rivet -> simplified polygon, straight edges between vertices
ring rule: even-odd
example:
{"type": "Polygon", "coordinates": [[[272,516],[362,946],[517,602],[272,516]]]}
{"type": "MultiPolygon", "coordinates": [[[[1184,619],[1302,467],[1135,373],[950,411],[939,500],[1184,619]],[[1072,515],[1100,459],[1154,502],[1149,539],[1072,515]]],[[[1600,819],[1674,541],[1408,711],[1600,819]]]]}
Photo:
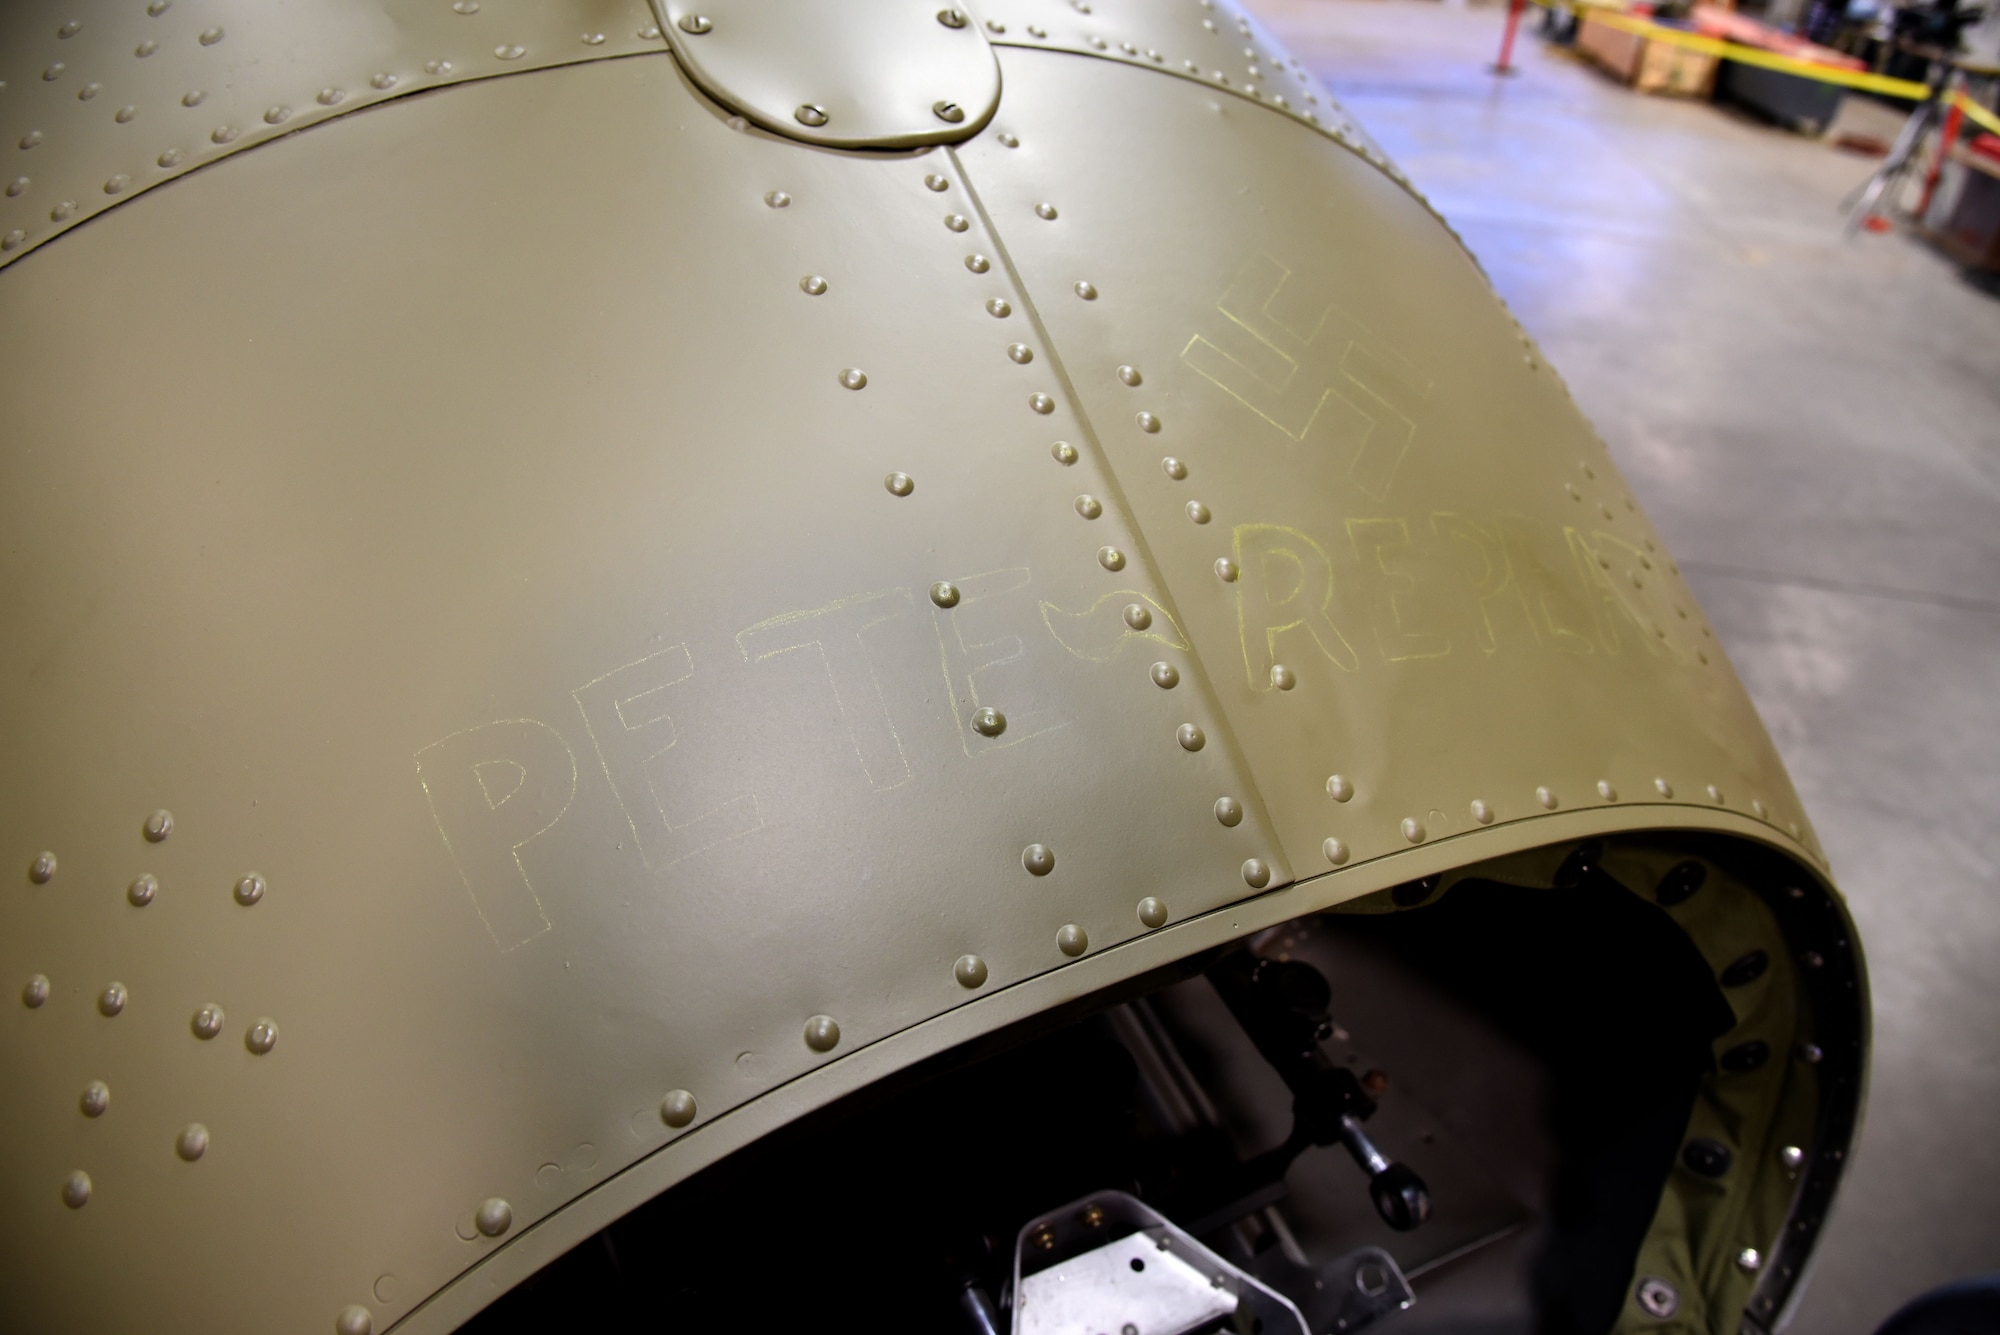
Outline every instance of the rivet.
{"type": "Polygon", "coordinates": [[[43,136],[39,130],[30,130],[22,136],[18,142],[21,149],[26,150],[33,148],[42,142],[43,136]]]}
{"type": "Polygon", "coordinates": [[[183,106],[189,108],[197,107],[205,101],[207,95],[205,90],[195,89],[184,94],[181,100],[183,106]]]}
{"type": "Polygon", "coordinates": [[[1079,456],[1074,446],[1064,441],[1058,441],[1053,443],[1051,450],[1052,457],[1058,462],[1066,466],[1075,465],[1079,456]]]}
{"type": "Polygon", "coordinates": [[[1804,1161],[1804,1152],[1800,1146],[1785,1146],[1780,1150],[1779,1157],[1782,1166],[1788,1170],[1795,1171],[1801,1167],[1804,1161]]]}
{"type": "Polygon", "coordinates": [[[661,39],[663,34],[660,28],[654,25],[650,25],[638,31],[637,35],[641,40],[654,41],[661,39]]]}
{"type": "Polygon", "coordinates": [[[678,1129],[687,1126],[694,1120],[697,1111],[695,1097],[685,1089],[670,1090],[663,1098],[660,1107],[660,1118],[667,1127],[678,1129]]]}
{"type": "Polygon", "coordinates": [[[108,195],[116,195],[123,192],[130,183],[130,176],[120,173],[112,176],[105,181],[102,188],[104,193],[108,195]]]}
{"type": "Polygon", "coordinates": [[[476,1212],[475,1225],[481,1234],[488,1237],[497,1237],[508,1231],[513,1221],[513,1213],[508,1201],[495,1197],[483,1201],[476,1212]]]}
{"type": "Polygon", "coordinates": [[[1003,132],[997,136],[999,141],[1002,145],[1011,149],[1018,148],[1020,142],[1017,137],[1010,133],[1003,132]]]}
{"type": "Polygon", "coordinates": [[[1150,611],[1144,604],[1135,603],[1127,605],[1123,612],[1123,618],[1128,627],[1135,631],[1145,631],[1152,625],[1152,616],[1150,611]]]}
{"type": "Polygon", "coordinates": [[[79,21],[73,19],[64,23],[57,31],[57,38],[62,39],[71,38],[81,31],[82,25],[79,21]]]}
{"type": "Polygon", "coordinates": [[[1045,393],[1038,393],[1030,395],[1029,405],[1034,412],[1041,415],[1047,415],[1053,412],[1055,404],[1052,398],[1045,393]]]}
{"type": "Polygon", "coordinates": [[[1401,832],[1404,838],[1411,844],[1421,843],[1425,837],[1426,832],[1422,824],[1414,818],[1405,818],[1401,823],[1401,832]]]}
{"type": "Polygon", "coordinates": [[[1674,791],[1670,783],[1664,777],[1656,777],[1653,783],[1656,790],[1661,797],[1670,799],[1674,796],[1674,791]]]}
{"type": "Polygon", "coordinates": [[[1677,1291],[1665,1281],[1657,1278],[1649,1277],[1640,1280],[1635,1291],[1635,1298],[1641,1309],[1651,1316],[1662,1319],[1671,1317],[1678,1311],[1679,1299],[1677,1291]]]}
{"type": "Polygon", "coordinates": [[[1045,39],[1048,35],[1046,29],[1036,25],[1031,24],[1026,26],[1026,31],[1033,37],[1040,39],[1045,39]]]}
{"type": "Polygon", "coordinates": [[[152,39],[145,39],[134,47],[134,56],[142,59],[150,57],[158,51],[158,42],[152,39]]]}
{"type": "Polygon", "coordinates": [[[1755,1273],[1762,1267],[1762,1257],[1756,1249],[1746,1247],[1737,1254],[1735,1261],[1738,1268],[1746,1273],[1755,1273]]]}
{"type": "Polygon", "coordinates": [[[85,1088],[79,1100],[79,1109],[85,1117],[95,1118],[101,1116],[108,1109],[109,1095],[108,1086],[102,1081],[91,1081],[85,1088]]]}
{"type": "Polygon", "coordinates": [[[678,20],[676,26],[681,30],[691,35],[702,35],[711,31],[713,26],[712,21],[706,16],[698,14],[686,14],[678,20]]]}
{"type": "Polygon", "coordinates": [[[762,197],[768,208],[781,209],[788,207],[792,201],[792,197],[784,190],[772,190],[762,197]]]}
{"type": "Polygon", "coordinates": [[[1491,808],[1485,801],[1476,799],[1470,803],[1470,814],[1476,822],[1483,825],[1491,823],[1495,817],[1491,808]]]}
{"type": "Polygon", "coordinates": [[[1218,799],[1214,805],[1214,814],[1219,823],[1226,827],[1236,827],[1243,818],[1243,807],[1234,797],[1225,796],[1218,799]]]}
{"type": "Polygon", "coordinates": [[[1338,837],[1330,837],[1323,842],[1322,852],[1330,864],[1338,866],[1345,864],[1349,857],[1349,852],[1345,844],[1338,837]]]}
{"type": "Polygon", "coordinates": [[[1088,948],[1088,936],[1084,929],[1077,924],[1069,923],[1060,928],[1056,935],[1056,943],[1061,953],[1072,958],[1082,955],[1088,948]]]}
{"type": "Polygon", "coordinates": [[[603,44],[605,40],[605,34],[598,32],[586,32],[581,35],[581,39],[587,46],[598,46],[603,44]]]}
{"type": "Polygon", "coordinates": [[[28,874],[31,881],[37,884],[46,884],[54,878],[58,868],[57,859],[53,852],[43,851],[37,855],[31,863],[28,874]]]}
{"type": "Polygon", "coordinates": [[[1022,864],[1030,874],[1038,877],[1050,874],[1055,866],[1055,856],[1052,850],[1043,844],[1036,843],[1027,846],[1022,853],[1022,864]]]}
{"type": "Polygon", "coordinates": [[[177,166],[183,159],[183,153],[177,149],[168,149],[160,154],[156,160],[158,165],[163,169],[170,169],[177,166]]]}
{"type": "Polygon", "coordinates": [[[983,736],[994,737],[1001,735],[1006,727],[1006,718],[1002,712],[991,707],[982,707],[974,711],[971,720],[971,725],[976,732],[983,736]]]}
{"type": "Polygon", "coordinates": [[[1107,49],[1108,45],[1104,38],[1094,35],[1087,38],[1088,44],[1096,50],[1103,51],[1107,49]]]}
{"type": "Polygon", "coordinates": [[[455,13],[465,16],[477,14],[481,8],[479,0],[454,0],[452,7],[455,13]]]}
{"type": "Polygon", "coordinates": [[[1723,804],[1723,795],[1717,786],[1713,784],[1708,784],[1705,790],[1710,801],[1717,804],[1723,804]]]}
{"type": "Polygon", "coordinates": [[[960,590],[950,582],[939,581],[931,586],[930,597],[934,604],[940,608],[953,608],[960,602],[960,590]]]}
{"type": "Polygon", "coordinates": [[[1819,951],[1807,950],[1800,956],[1803,962],[1808,968],[1818,969],[1824,966],[1824,957],[1819,951]]]}
{"type": "Polygon", "coordinates": [[[171,6],[172,0],[149,0],[146,10],[149,16],[158,17],[166,12],[171,6]]]}
{"type": "Polygon", "coordinates": [[[1026,364],[1032,361],[1034,355],[1032,349],[1022,343],[1009,344],[1007,354],[1011,360],[1018,364],[1026,364]]]}
{"type": "Polygon", "coordinates": [[[14,179],[6,186],[5,192],[8,197],[17,197],[26,191],[30,184],[30,178],[23,176],[14,179]]]}
{"type": "Polygon", "coordinates": [[[260,1018],[246,1031],[245,1040],[246,1049],[256,1055],[267,1055],[275,1046],[278,1039],[278,1029],[274,1021],[268,1018],[260,1018]]]}
{"type": "Polygon", "coordinates": [[[69,1208],[78,1209],[85,1205],[91,1197],[92,1183],[88,1174],[79,1170],[70,1174],[65,1180],[61,1189],[61,1198],[69,1208]]]}
{"type": "Polygon", "coordinates": [[[838,381],[842,386],[851,390],[859,390],[865,387],[868,382],[866,374],[858,368],[849,367],[839,372],[838,381]]]}
{"type": "Polygon", "coordinates": [[[944,219],[944,224],[951,232],[962,233],[968,230],[969,222],[965,217],[954,213],[946,215],[944,219]]]}
{"type": "Polygon", "coordinates": [[[1149,929],[1156,929],[1164,925],[1168,918],[1168,909],[1163,901],[1155,897],[1146,897],[1137,904],[1137,915],[1142,924],[1149,929]]]}
{"type": "Polygon", "coordinates": [[[1613,785],[1607,780],[1600,779],[1595,786],[1600,797],[1607,802],[1615,802],[1619,799],[1617,792],[1613,785]]]}
{"type": "Polygon", "coordinates": [[[1094,497],[1087,494],[1077,496],[1074,505],[1077,513],[1086,520],[1094,520],[1102,515],[1102,504],[1094,497]]]}
{"type": "Polygon", "coordinates": [[[398,82],[397,76],[387,72],[379,72],[370,77],[370,85],[377,90],[386,91],[394,88],[398,82]]]}
{"type": "Polygon", "coordinates": [[[1148,672],[1154,684],[1162,689],[1172,689],[1179,684],[1180,675],[1177,669],[1171,664],[1163,661],[1152,664],[1148,672]]]}
{"type": "Polygon", "coordinates": [[[335,1327],[336,1335],[373,1335],[372,1316],[367,1308],[356,1304],[345,1308],[336,1316],[335,1327]]]}
{"type": "Polygon", "coordinates": [[[1538,787],[1535,791],[1536,802],[1547,810],[1554,810],[1559,804],[1556,795],[1546,787],[1538,787]]]}
{"type": "Polygon", "coordinates": [[[266,891],[266,884],[261,875],[252,872],[241,878],[234,887],[234,897],[239,904],[246,907],[254,905],[260,901],[266,891]]]}
{"type": "Polygon", "coordinates": [[[1329,777],[1326,783],[1326,791],[1335,801],[1344,803],[1352,798],[1354,791],[1351,781],[1341,774],[1334,774],[1329,777]]]}
{"type": "Polygon", "coordinates": [[[946,8],[938,11],[936,16],[939,23],[944,26],[951,29],[963,29],[967,23],[967,19],[964,13],[954,8],[946,8]]]}
{"type": "Polygon", "coordinates": [[[93,81],[86,83],[79,88],[76,97],[81,101],[88,101],[94,99],[102,90],[102,84],[93,81]]]}
{"type": "Polygon", "coordinates": [[[983,255],[977,253],[966,256],[965,261],[966,267],[972,272],[980,274],[988,272],[990,268],[990,261],[983,255]]]}
{"type": "Polygon", "coordinates": [[[1054,220],[1058,217],[1057,209],[1051,204],[1045,201],[1036,205],[1034,211],[1038,217],[1044,220],[1054,220]]]}
{"type": "Polygon", "coordinates": [[[200,32],[198,39],[201,45],[206,46],[214,45],[223,39],[224,33],[222,27],[212,27],[200,32]]]}
{"type": "Polygon", "coordinates": [[[1271,872],[1268,866],[1259,859],[1251,858],[1242,863],[1241,873],[1247,885],[1254,889],[1264,889],[1271,881],[1271,872]]]}
{"type": "Polygon", "coordinates": [[[826,125],[829,119],[828,115],[822,107],[811,103],[801,105],[795,109],[794,116],[799,123],[809,127],[818,127],[826,125]]]}
{"type": "Polygon", "coordinates": [[[199,1039],[208,1040],[214,1038],[222,1029],[224,1022],[224,1013],[219,1006],[209,1004],[201,1007],[194,1015],[191,1022],[192,1031],[199,1039]]]}
{"type": "Polygon", "coordinates": [[[1192,723],[1184,723],[1177,729],[1177,739],[1182,749],[1192,752],[1201,750],[1205,744],[1205,734],[1199,726],[1192,723]]]}
{"type": "Polygon", "coordinates": [[[953,968],[953,976],[960,985],[967,989],[978,989],[988,980],[988,967],[977,955],[967,954],[959,957],[955,962],[953,968]]]}
{"type": "Polygon", "coordinates": [[[1197,524],[1205,524],[1210,522],[1211,516],[1209,509],[1201,501],[1189,501],[1185,508],[1185,512],[1190,520],[1197,524]]]}
{"type": "Polygon", "coordinates": [[[1127,386],[1136,387],[1142,383],[1142,376],[1138,368],[1128,365],[1117,367],[1116,375],[1118,379],[1127,386]]]}
{"type": "Polygon", "coordinates": [[[1170,479],[1178,481],[1185,480],[1188,475],[1188,469],[1183,461],[1173,456],[1167,456],[1162,459],[1161,464],[1163,470],[1170,479]]]}
{"type": "Polygon", "coordinates": [[[220,126],[211,131],[210,137],[212,142],[222,146],[234,141],[241,132],[234,127],[228,126],[220,126]]]}
{"type": "Polygon", "coordinates": [[[814,1051],[823,1053],[831,1050],[839,1043],[840,1033],[838,1023],[831,1017],[823,1014],[813,1016],[807,1021],[804,1031],[804,1039],[808,1047],[814,1051]]]}
{"type": "Polygon", "coordinates": [[[190,1123],[180,1133],[176,1141],[176,1152],[182,1160],[192,1163],[203,1157],[209,1146],[210,1138],[207,1128],[201,1123],[190,1123]]]}
{"type": "MultiPolygon", "coordinates": [[[[896,497],[906,497],[913,493],[914,487],[913,479],[907,474],[900,472],[892,472],[884,477],[884,488],[896,497]]],[[[859,388],[850,384],[850,388],[859,388]]]]}
{"type": "MultiPolygon", "coordinates": [[[[425,63],[424,68],[425,73],[434,76],[448,75],[454,69],[451,61],[439,59],[433,59],[425,63]]],[[[344,98],[344,94],[340,95],[344,98]]]]}
{"type": "Polygon", "coordinates": [[[48,1001],[51,988],[49,980],[45,975],[37,973],[31,976],[25,985],[21,994],[23,1005],[30,1009],[38,1009],[48,1001]]]}
{"type": "Polygon", "coordinates": [[[1085,280],[1080,280],[1073,285],[1076,295],[1085,300],[1096,300],[1098,295],[1097,290],[1093,284],[1085,280]]]}
{"type": "Polygon", "coordinates": [[[1006,33],[1006,28],[1005,24],[997,20],[988,19],[985,25],[988,30],[997,36],[1006,33]]]}
{"type": "Polygon", "coordinates": [[[962,123],[965,119],[965,112],[962,106],[949,100],[939,100],[933,104],[933,112],[940,120],[953,124],[962,123]]]}
{"type": "Polygon", "coordinates": [[[1819,1045],[1808,1043],[1801,1046],[1799,1050],[1800,1057],[1809,1064],[1819,1064],[1823,1059],[1823,1050],[1819,1045]]]}
{"type": "Polygon", "coordinates": [[[1753,814],[1759,819],[1766,819],[1768,815],[1768,810],[1765,804],[1759,799],[1753,799],[1751,803],[1753,814]]]}
{"type": "Polygon", "coordinates": [[[1293,689],[1296,684],[1296,677],[1289,668],[1281,664],[1274,664],[1270,670],[1269,676],[1270,684],[1275,688],[1281,691],[1288,691],[1293,689]]]}
{"type": "Polygon", "coordinates": [[[1238,570],[1234,562],[1229,558],[1224,557],[1217,560],[1214,564],[1214,569],[1218,578],[1226,583],[1231,583],[1236,581],[1238,577],[1238,570]]]}
{"type": "Polygon", "coordinates": [[[98,998],[97,1007],[101,1014],[107,1018],[116,1016],[124,1009],[128,999],[127,989],[120,983],[114,981],[105,987],[98,998]]]}
{"type": "Polygon", "coordinates": [[[822,295],[828,290],[828,284],[826,279],[819,275],[809,275],[802,278],[800,282],[800,289],[807,294],[815,296],[822,295]]]}
{"type": "Polygon", "coordinates": [[[1161,427],[1160,419],[1152,413],[1142,411],[1136,415],[1135,420],[1140,430],[1147,433],[1157,433],[1161,427]]]}
{"type": "Polygon", "coordinates": [[[318,103],[325,106],[334,106],[345,100],[346,94],[344,90],[332,87],[328,87],[321,90],[315,98],[318,103]]]}
{"type": "Polygon", "coordinates": [[[1106,570],[1115,572],[1123,569],[1126,563],[1126,557],[1119,549],[1110,546],[1100,547],[1097,555],[1100,563],[1106,570]]]}

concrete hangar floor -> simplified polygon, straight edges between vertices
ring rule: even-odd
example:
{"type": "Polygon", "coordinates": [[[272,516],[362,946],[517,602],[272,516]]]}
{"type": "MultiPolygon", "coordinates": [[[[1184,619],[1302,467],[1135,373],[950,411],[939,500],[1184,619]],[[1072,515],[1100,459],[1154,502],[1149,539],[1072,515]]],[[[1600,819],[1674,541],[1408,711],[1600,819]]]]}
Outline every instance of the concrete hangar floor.
{"type": "MultiPolygon", "coordinates": [[[[1524,30],[1511,80],[1491,76],[1504,9],[1419,0],[1249,0],[1252,8],[1376,138],[1464,236],[1511,307],[1563,375],[1671,545],[1785,757],[1858,919],[1872,979],[1876,1044],[1863,1135],[1793,1328],[1811,1335],[1865,1335],[1910,1296],[2000,1263],[2000,898],[2000,450],[2000,301],[1918,240],[1901,234],[1840,240],[1837,206],[1874,163],[1709,105],[1632,95],[1524,30]]],[[[1508,1328],[1478,1293],[1481,1275],[1445,1268],[1419,1284],[1420,1303],[1404,1320],[1454,1332],[1508,1328]]],[[[1465,1262],[1490,1280],[1504,1259],[1491,1253],[1465,1262]]]]}

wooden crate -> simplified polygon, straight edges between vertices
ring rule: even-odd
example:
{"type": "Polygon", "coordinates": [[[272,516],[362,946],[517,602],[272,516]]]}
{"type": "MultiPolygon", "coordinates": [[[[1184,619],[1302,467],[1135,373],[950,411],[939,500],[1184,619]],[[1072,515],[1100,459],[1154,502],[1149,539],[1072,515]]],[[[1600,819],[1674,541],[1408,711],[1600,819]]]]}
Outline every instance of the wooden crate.
{"type": "Polygon", "coordinates": [[[1648,39],[1598,20],[1593,11],[1586,10],[1578,30],[1576,49],[1615,78],[1643,93],[1707,98],[1713,90],[1718,62],[1717,57],[1648,39]]]}

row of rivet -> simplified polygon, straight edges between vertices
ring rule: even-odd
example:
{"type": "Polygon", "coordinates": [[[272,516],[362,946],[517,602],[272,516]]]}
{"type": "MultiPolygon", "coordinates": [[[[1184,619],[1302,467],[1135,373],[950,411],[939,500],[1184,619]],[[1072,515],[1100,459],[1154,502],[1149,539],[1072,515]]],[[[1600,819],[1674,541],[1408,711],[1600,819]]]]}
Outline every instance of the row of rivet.
{"type": "MultiPolygon", "coordinates": [[[[234,143],[245,132],[239,125],[225,124],[214,127],[207,137],[212,145],[223,148],[234,143]]],[[[280,103],[269,106],[261,116],[266,125],[277,126],[289,121],[296,113],[291,105],[280,103]]],[[[163,171],[175,170],[188,159],[182,148],[169,147],[156,156],[156,165],[163,171]]],[[[369,77],[368,85],[379,93],[393,90],[403,80],[395,73],[380,70],[369,77]]],[[[132,177],[128,173],[115,173],[102,183],[103,194],[117,197],[132,186],[132,177]]],[[[60,200],[49,209],[50,221],[64,224],[79,211],[76,200],[60,200]]],[[[346,89],[326,86],[313,99],[321,106],[335,108],[348,98],[346,89]]],[[[525,57],[528,48],[518,43],[504,43],[494,48],[494,58],[508,63],[525,57]]],[[[17,226],[0,235],[0,251],[12,251],[25,244],[29,233],[17,226]]],[[[434,59],[423,64],[423,73],[434,78],[452,74],[456,66],[449,59],[434,59]]],[[[42,129],[30,129],[17,140],[18,150],[29,151],[48,141],[42,129]]],[[[18,198],[32,186],[31,178],[23,174],[12,179],[4,189],[8,198],[18,198]]],[[[180,106],[191,109],[202,105],[209,95],[205,89],[191,89],[180,98],[180,106]]],[[[220,26],[201,31],[196,39],[203,48],[220,44],[225,34],[220,26]]],[[[112,113],[117,124],[129,124],[138,118],[141,109],[127,103],[112,113]]],[[[88,103],[103,91],[103,84],[92,80],[78,88],[77,99],[88,103]]],[[[134,56],[144,59],[161,49],[157,40],[147,39],[136,46],[134,56]]],[[[68,66],[58,61],[43,71],[43,79],[52,83],[63,76],[68,66]]],[[[586,46],[599,46],[606,40],[603,32],[585,31],[580,38],[586,46]]],[[[463,14],[476,13],[480,7],[476,0],[459,0],[454,9],[463,14]]],[[[659,40],[659,28],[648,26],[635,34],[642,40],[659,40]]]]}
{"type": "MultiPolygon", "coordinates": [[[[1326,786],[1328,794],[1337,802],[1345,803],[1354,796],[1353,782],[1340,774],[1329,776],[1326,786]]],[[[1413,816],[1401,820],[1399,827],[1402,837],[1411,844],[1421,843],[1429,836],[1425,825],[1413,816]]],[[[1473,799],[1469,805],[1469,813],[1479,825],[1489,825],[1497,818],[1494,808],[1483,799],[1473,799]]],[[[1323,845],[1323,854],[1335,865],[1343,864],[1349,855],[1345,844],[1339,838],[1328,838],[1323,845]]],[[[1550,788],[1539,785],[1534,791],[1535,803],[1545,810],[1554,812],[1560,805],[1560,800],[1550,788]]],[[[1604,802],[1615,803],[1620,799],[1616,788],[1606,779],[1596,783],[1597,794],[1604,802]]],[[[1672,799],[1675,792],[1670,782],[1662,777],[1653,779],[1654,790],[1663,798],[1672,799]]],[[[1706,795],[1712,804],[1725,805],[1724,795],[1715,784],[1705,786],[1706,795]]],[[[1753,799],[1751,806],[1758,819],[1766,818],[1768,809],[1762,801],[1753,799]]]]}

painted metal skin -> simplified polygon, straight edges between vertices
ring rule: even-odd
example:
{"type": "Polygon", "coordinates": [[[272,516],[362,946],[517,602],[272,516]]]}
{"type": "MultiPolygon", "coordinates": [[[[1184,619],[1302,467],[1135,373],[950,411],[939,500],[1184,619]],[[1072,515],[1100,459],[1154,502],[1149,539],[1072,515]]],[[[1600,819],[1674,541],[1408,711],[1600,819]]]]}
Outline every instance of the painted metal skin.
{"type": "MultiPolygon", "coordinates": [[[[445,1331],[591,1231],[769,1130],[931,1053],[1243,933],[1417,878],[1597,834],[1695,830],[1760,847],[1850,935],[1799,802],[1687,586],[1562,384],[1422,198],[1258,27],[1222,4],[995,0],[955,29],[926,5],[880,7],[878,47],[825,70],[789,49],[727,105],[740,50],[707,71],[684,12],[626,3],[11,6],[0,39],[8,187],[0,203],[0,495],[6,496],[0,831],[15,883],[0,896],[1,1058],[12,1094],[0,1106],[1,1327],[445,1331]],[[993,104],[929,124],[908,58],[940,35],[983,44],[1000,74],[993,104]],[[889,70],[910,93],[871,149],[837,150],[782,129],[792,101],[860,107],[889,70]]],[[[1674,1187],[1650,1247],[1731,1328],[1759,1279],[1713,1261],[1741,1240],[1702,1233],[1674,1187]]],[[[1744,1114],[1760,1126],[1818,1116],[1811,1081],[1775,1077],[1744,1114]]],[[[1791,1188],[1746,1157],[1740,1191],[1786,1202],[1791,1188]]],[[[1773,992],[1780,1051],[1813,1022],[1773,992]]]]}

